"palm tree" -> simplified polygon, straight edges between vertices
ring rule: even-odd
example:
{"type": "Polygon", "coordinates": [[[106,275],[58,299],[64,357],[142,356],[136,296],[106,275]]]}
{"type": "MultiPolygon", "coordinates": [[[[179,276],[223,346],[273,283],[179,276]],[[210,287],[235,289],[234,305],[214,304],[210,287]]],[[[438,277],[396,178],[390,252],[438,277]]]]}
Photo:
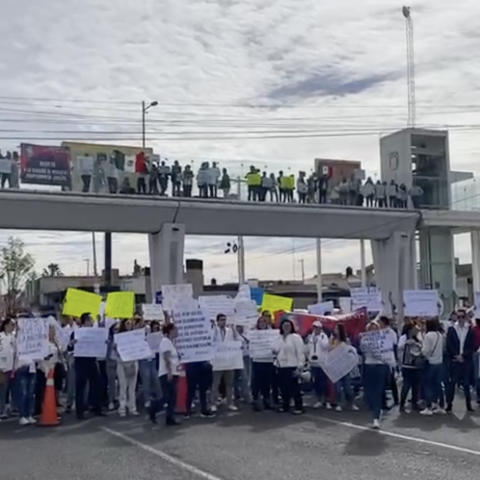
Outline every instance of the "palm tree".
{"type": "Polygon", "coordinates": [[[42,277],[54,277],[63,276],[63,274],[58,264],[52,263],[45,268],[44,269],[42,273],[42,277]]]}

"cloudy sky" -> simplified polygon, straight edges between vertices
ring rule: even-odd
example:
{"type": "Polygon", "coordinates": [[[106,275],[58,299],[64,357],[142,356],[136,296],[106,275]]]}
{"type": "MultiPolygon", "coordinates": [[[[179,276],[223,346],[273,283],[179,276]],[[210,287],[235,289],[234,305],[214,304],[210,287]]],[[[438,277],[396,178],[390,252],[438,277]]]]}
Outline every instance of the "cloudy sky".
{"type": "MultiPolygon", "coordinates": [[[[0,53],[0,149],[15,149],[22,140],[56,145],[65,139],[139,145],[141,100],[160,102],[148,115],[148,145],[164,156],[198,164],[203,160],[217,159],[235,174],[241,174],[252,163],[272,171],[311,169],[315,157],[361,160],[368,174],[379,173],[379,136],[406,126],[405,29],[400,4],[390,0],[339,0],[333,3],[310,0],[89,0],[74,2],[62,0],[37,0],[29,2],[2,0],[0,21],[3,43],[0,53]]],[[[418,124],[451,129],[451,168],[479,173],[480,139],[480,68],[476,60],[480,46],[478,0],[464,0],[454,7],[446,0],[420,0],[410,2],[415,20],[418,124]]],[[[306,277],[314,274],[314,240],[246,239],[247,275],[251,278],[300,278],[303,259],[306,277]]],[[[83,233],[1,232],[0,245],[12,234],[20,236],[36,259],[38,271],[53,261],[68,275],[87,272],[87,259],[92,259],[91,236],[83,233]]],[[[225,243],[234,239],[188,237],[186,256],[204,259],[206,276],[228,281],[236,278],[236,256],[223,254],[225,243]]],[[[135,260],[147,265],[147,239],[139,235],[114,235],[114,265],[129,273],[135,260]]],[[[325,239],[323,246],[324,271],[343,271],[348,266],[359,268],[359,243],[325,239]]],[[[456,255],[463,261],[470,261],[469,238],[459,236],[456,240],[456,255]]],[[[103,262],[102,235],[97,234],[99,261],[103,262]]]]}

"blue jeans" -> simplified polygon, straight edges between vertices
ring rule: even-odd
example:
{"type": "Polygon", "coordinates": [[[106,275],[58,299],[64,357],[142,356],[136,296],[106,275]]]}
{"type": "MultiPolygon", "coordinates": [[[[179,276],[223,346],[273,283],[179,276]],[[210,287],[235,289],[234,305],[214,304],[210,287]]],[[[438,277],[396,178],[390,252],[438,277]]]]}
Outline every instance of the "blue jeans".
{"type": "Polygon", "coordinates": [[[311,370],[313,379],[313,385],[314,391],[318,401],[329,402],[328,379],[325,373],[321,367],[317,366],[312,366],[311,370]]]}
{"type": "Polygon", "coordinates": [[[176,404],[177,392],[177,388],[178,376],[173,376],[169,382],[167,374],[160,377],[160,382],[162,390],[163,396],[163,404],[166,405],[166,412],[165,418],[167,423],[174,420],[174,416],[176,404]]]}
{"type": "Polygon", "coordinates": [[[251,399],[251,392],[250,388],[252,364],[251,360],[249,356],[244,356],[243,359],[244,366],[243,370],[236,370],[234,374],[234,391],[235,399],[240,399],[242,398],[245,402],[249,402],[251,399]]]}
{"type": "Polygon", "coordinates": [[[363,372],[364,394],[364,399],[367,406],[372,413],[375,420],[380,420],[382,408],[383,394],[391,374],[390,366],[383,364],[364,364],[363,372]]]}
{"type": "Polygon", "coordinates": [[[354,395],[353,390],[351,384],[351,379],[350,374],[348,374],[342,378],[334,384],[336,395],[336,405],[340,405],[342,402],[342,391],[345,398],[345,402],[350,405],[353,405],[354,395]]]}
{"type": "Polygon", "coordinates": [[[444,397],[442,385],[443,373],[443,364],[427,364],[425,370],[424,374],[425,390],[425,397],[427,408],[431,408],[432,404],[438,403],[442,409],[444,406],[444,397]]]}
{"type": "Polygon", "coordinates": [[[2,385],[0,383],[0,417],[4,416],[8,413],[6,409],[8,402],[8,398],[10,387],[14,383],[10,381],[11,376],[11,372],[3,372],[4,378],[2,385]]]}
{"type": "Polygon", "coordinates": [[[36,373],[30,373],[28,366],[22,366],[15,373],[17,385],[18,401],[18,407],[20,418],[27,418],[31,416],[33,412],[34,402],[34,393],[35,389],[36,373]]]}
{"type": "Polygon", "coordinates": [[[155,359],[143,359],[138,362],[139,366],[139,372],[142,384],[143,399],[144,403],[151,402],[151,400],[159,399],[161,395],[160,392],[160,386],[156,364],[155,359]]]}

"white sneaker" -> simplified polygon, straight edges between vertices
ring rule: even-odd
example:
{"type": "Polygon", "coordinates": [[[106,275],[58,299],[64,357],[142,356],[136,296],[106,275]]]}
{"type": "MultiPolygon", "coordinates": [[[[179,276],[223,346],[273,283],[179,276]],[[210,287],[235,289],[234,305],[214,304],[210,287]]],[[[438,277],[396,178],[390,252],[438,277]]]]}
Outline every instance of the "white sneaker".
{"type": "Polygon", "coordinates": [[[126,416],[126,411],[122,410],[119,410],[119,415],[121,418],[125,418],[126,416]]]}
{"type": "Polygon", "coordinates": [[[322,402],[319,401],[315,403],[313,407],[314,409],[318,409],[322,408],[323,405],[322,402]]]}
{"type": "Polygon", "coordinates": [[[38,422],[31,416],[27,419],[29,423],[30,424],[35,424],[38,422]]]}
{"type": "Polygon", "coordinates": [[[330,403],[327,403],[325,406],[326,410],[332,410],[332,407],[330,403]]]}
{"type": "Polygon", "coordinates": [[[359,407],[353,404],[350,409],[352,410],[350,411],[359,411],[359,407]]]}
{"type": "Polygon", "coordinates": [[[139,416],[139,414],[137,410],[132,410],[134,411],[129,411],[129,414],[133,416],[139,416]]]}
{"type": "Polygon", "coordinates": [[[29,420],[27,418],[23,417],[22,416],[19,420],[19,425],[22,426],[26,426],[30,424],[29,420]]]}
{"type": "Polygon", "coordinates": [[[111,411],[115,410],[115,406],[113,402],[111,402],[110,404],[109,402],[108,409],[110,411],[111,411]]]}
{"type": "Polygon", "coordinates": [[[146,409],[147,408],[150,408],[151,404],[151,401],[146,401],[144,405],[146,409]]]}
{"type": "Polygon", "coordinates": [[[373,429],[379,430],[380,428],[380,423],[379,419],[374,419],[372,426],[373,429]]]}
{"type": "Polygon", "coordinates": [[[234,405],[229,405],[228,408],[231,411],[238,411],[238,408],[234,405]]]}
{"type": "Polygon", "coordinates": [[[210,410],[212,413],[216,413],[218,409],[216,405],[212,405],[210,409],[210,410]]]}
{"type": "Polygon", "coordinates": [[[437,408],[432,412],[435,414],[442,415],[446,415],[447,412],[446,411],[444,408],[437,408]]]}
{"type": "Polygon", "coordinates": [[[433,415],[433,411],[431,409],[427,408],[423,409],[425,410],[420,411],[420,415],[429,416],[433,415]]]}
{"type": "Polygon", "coordinates": [[[335,408],[335,411],[338,412],[342,412],[342,407],[339,405],[338,404],[335,408]]]}

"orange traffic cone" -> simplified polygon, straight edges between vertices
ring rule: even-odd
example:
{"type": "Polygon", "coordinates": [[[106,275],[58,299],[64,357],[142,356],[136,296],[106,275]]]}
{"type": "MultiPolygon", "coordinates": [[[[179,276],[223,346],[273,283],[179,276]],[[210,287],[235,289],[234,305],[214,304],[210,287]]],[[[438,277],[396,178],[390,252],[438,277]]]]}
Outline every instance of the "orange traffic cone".
{"type": "Polygon", "coordinates": [[[176,406],[175,411],[179,414],[183,414],[187,413],[187,395],[188,391],[186,377],[185,369],[182,365],[182,369],[177,383],[177,389],[176,406]]]}
{"type": "Polygon", "coordinates": [[[60,424],[60,422],[57,414],[56,399],[54,384],[54,369],[52,368],[48,372],[42,407],[42,411],[39,423],[40,426],[56,426],[60,424]]]}

